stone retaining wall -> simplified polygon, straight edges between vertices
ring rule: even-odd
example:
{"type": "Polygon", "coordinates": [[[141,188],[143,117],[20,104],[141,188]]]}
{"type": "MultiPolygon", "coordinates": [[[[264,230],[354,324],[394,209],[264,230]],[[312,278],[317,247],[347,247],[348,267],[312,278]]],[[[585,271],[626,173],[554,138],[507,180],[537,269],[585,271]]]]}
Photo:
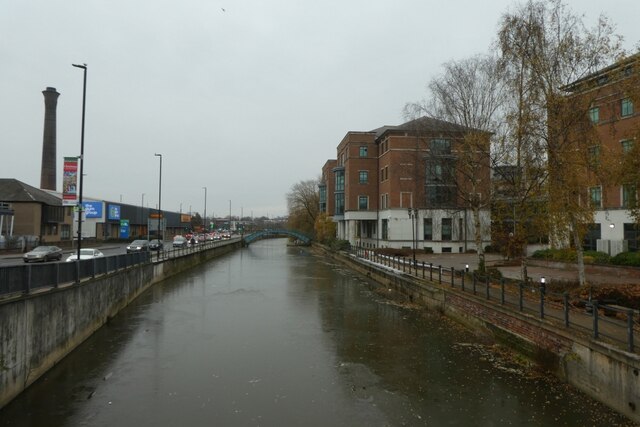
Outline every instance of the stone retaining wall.
{"type": "Polygon", "coordinates": [[[420,303],[428,309],[435,310],[491,337],[496,341],[511,348],[588,395],[630,418],[636,422],[640,422],[640,356],[594,340],[574,330],[569,330],[550,321],[533,317],[450,287],[399,273],[361,261],[346,254],[331,253],[322,249],[326,255],[375,281],[383,286],[400,292],[413,302],[420,303]]]}
{"type": "Polygon", "coordinates": [[[240,248],[241,241],[158,262],[129,268],[82,282],[78,285],[72,284],[29,295],[1,301],[0,306],[0,409],[57,363],[143,292],[156,283],[210,259],[240,248]]]}

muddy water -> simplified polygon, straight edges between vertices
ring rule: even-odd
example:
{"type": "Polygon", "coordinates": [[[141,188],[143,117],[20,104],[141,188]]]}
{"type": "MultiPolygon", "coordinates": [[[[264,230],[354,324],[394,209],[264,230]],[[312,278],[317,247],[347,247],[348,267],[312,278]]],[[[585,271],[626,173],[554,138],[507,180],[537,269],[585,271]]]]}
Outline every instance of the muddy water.
{"type": "Polygon", "coordinates": [[[544,379],[498,357],[468,331],[419,309],[399,305],[386,298],[359,277],[300,248],[288,248],[284,239],[258,241],[245,249],[213,261],[152,288],[18,398],[0,412],[1,426],[470,426],[599,426],[626,425],[627,421],[598,404],[560,384],[544,379]]]}

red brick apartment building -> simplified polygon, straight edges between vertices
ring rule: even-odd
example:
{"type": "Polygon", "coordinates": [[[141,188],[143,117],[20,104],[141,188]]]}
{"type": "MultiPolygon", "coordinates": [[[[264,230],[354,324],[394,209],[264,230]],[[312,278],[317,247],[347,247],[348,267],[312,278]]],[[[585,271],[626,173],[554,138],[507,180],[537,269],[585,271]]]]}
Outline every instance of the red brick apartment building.
{"type": "Polygon", "coordinates": [[[625,173],[624,165],[630,165],[629,161],[635,159],[633,168],[637,168],[640,151],[637,140],[640,133],[640,115],[636,106],[640,100],[640,54],[631,56],[573,83],[564,88],[580,102],[589,102],[589,119],[595,128],[597,141],[588,151],[593,163],[590,167],[604,168],[599,174],[592,170],[588,171],[585,178],[585,198],[590,201],[595,208],[594,221],[585,240],[585,249],[598,250],[614,255],[621,252],[638,250],[639,246],[640,230],[631,215],[630,209],[638,202],[638,173],[631,175],[625,173]]]}
{"type": "MultiPolygon", "coordinates": [[[[462,252],[475,248],[474,224],[470,210],[458,193],[469,190],[450,177],[458,173],[455,165],[462,148],[461,142],[469,129],[446,122],[430,118],[421,118],[396,126],[386,126],[367,132],[348,132],[337,147],[337,159],[327,161],[322,170],[322,181],[320,185],[320,210],[333,218],[337,225],[337,238],[347,240],[352,244],[370,248],[412,248],[432,250],[437,253],[446,252],[462,252]]],[[[483,246],[490,243],[489,209],[481,211],[481,225],[483,246]]],[[[490,170],[487,162],[486,166],[476,171],[476,175],[482,177],[486,188],[484,196],[489,197],[490,170]]]]}

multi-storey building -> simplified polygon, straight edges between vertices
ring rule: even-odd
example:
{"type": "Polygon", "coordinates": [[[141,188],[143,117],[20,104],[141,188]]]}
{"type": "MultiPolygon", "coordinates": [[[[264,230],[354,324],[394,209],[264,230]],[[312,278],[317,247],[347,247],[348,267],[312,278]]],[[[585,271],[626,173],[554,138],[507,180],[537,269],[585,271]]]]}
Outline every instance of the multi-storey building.
{"type": "MultiPolygon", "coordinates": [[[[421,118],[396,126],[386,126],[366,132],[348,132],[337,147],[337,159],[329,161],[324,165],[320,187],[320,208],[337,223],[337,238],[348,240],[351,244],[371,248],[413,248],[438,252],[463,252],[475,248],[474,232],[475,228],[467,198],[459,196],[472,190],[460,177],[462,169],[458,163],[465,148],[464,139],[469,129],[446,122],[429,118],[421,118]]],[[[481,193],[476,186],[473,195],[489,198],[489,166],[487,162],[473,172],[478,182],[483,181],[481,193]]],[[[489,208],[480,211],[483,246],[490,241],[489,208]]]]}
{"type": "Polygon", "coordinates": [[[625,251],[637,251],[639,247],[640,229],[630,210],[637,207],[638,195],[638,173],[628,173],[624,166],[629,164],[632,156],[636,159],[633,168],[637,169],[640,154],[637,139],[640,134],[640,115],[635,106],[639,102],[640,82],[640,54],[636,54],[573,83],[565,88],[576,101],[589,103],[588,119],[594,127],[596,137],[593,145],[588,148],[589,170],[585,175],[584,198],[589,201],[595,209],[594,220],[590,226],[584,244],[585,249],[604,251],[612,255],[625,251]]]}

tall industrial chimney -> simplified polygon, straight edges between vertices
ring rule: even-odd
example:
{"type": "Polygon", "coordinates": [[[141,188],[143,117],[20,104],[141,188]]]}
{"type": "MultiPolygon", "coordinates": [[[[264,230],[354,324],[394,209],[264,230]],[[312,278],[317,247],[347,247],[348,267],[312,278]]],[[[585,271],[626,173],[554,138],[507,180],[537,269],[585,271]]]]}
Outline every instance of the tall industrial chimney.
{"type": "Polygon", "coordinates": [[[56,191],[56,115],[57,99],[60,94],[52,87],[48,87],[42,92],[45,99],[45,111],[42,154],[41,179],[40,188],[56,191]]]}

